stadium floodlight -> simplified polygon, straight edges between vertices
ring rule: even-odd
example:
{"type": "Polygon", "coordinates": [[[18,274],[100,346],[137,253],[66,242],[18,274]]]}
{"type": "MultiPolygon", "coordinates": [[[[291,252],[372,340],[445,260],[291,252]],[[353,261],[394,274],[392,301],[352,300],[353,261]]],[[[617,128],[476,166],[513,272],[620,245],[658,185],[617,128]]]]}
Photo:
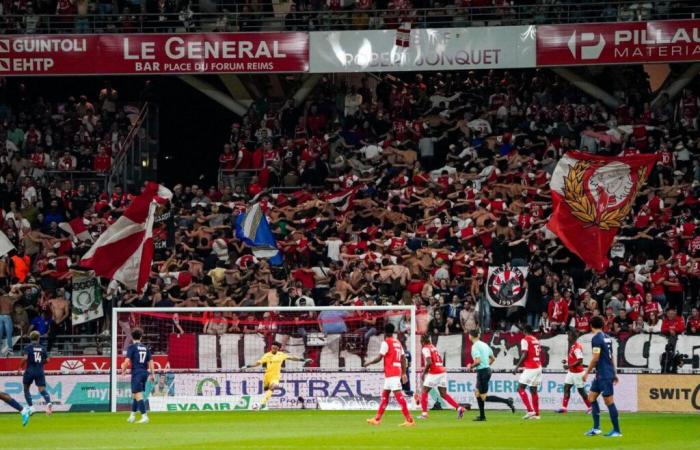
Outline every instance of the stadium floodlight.
{"type": "Polygon", "coordinates": [[[263,368],[245,368],[256,363],[270,348],[273,342],[279,343],[282,351],[297,358],[311,361],[286,361],[278,388],[269,403],[270,408],[317,408],[320,401],[367,406],[372,399],[380,395],[383,379],[382,362],[364,369],[362,363],[378,354],[383,338],[384,323],[394,324],[398,337],[411,357],[408,372],[410,390],[417,386],[417,362],[420,355],[416,338],[416,306],[338,306],[318,307],[217,307],[113,308],[112,315],[110,389],[110,411],[126,410],[131,404],[129,375],[122,375],[120,368],[131,339],[131,331],[137,327],[143,330],[142,342],[150,348],[156,367],[156,380],[147,384],[145,392],[152,410],[202,410],[254,409],[263,393],[263,368]]]}

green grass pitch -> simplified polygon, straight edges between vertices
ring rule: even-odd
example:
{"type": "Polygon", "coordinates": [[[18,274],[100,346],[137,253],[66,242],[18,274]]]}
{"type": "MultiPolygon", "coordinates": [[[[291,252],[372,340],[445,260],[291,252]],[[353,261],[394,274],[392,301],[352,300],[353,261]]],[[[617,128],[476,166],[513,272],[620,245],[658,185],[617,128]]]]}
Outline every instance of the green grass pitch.
{"type": "MultiPolygon", "coordinates": [[[[545,412],[540,421],[523,421],[519,413],[501,412],[487,412],[489,421],[482,423],[471,422],[475,411],[467,412],[461,421],[456,420],[455,413],[450,411],[434,411],[428,421],[418,421],[416,428],[404,429],[397,427],[403,419],[399,411],[388,411],[380,427],[366,425],[365,419],[372,416],[372,412],[308,411],[291,411],[170,413],[150,413],[151,423],[144,425],[126,424],[127,413],[57,413],[49,418],[40,412],[34,415],[28,427],[22,428],[19,414],[4,414],[0,416],[0,449],[60,449],[83,450],[118,449],[269,449],[340,450],[419,449],[423,450],[476,449],[660,449],[667,450],[700,448],[700,415],[682,414],[667,414],[621,413],[622,438],[586,437],[582,434],[591,427],[591,417],[579,412],[561,416],[545,412]]],[[[603,413],[601,420],[603,432],[610,429],[608,416],[603,413]]]]}

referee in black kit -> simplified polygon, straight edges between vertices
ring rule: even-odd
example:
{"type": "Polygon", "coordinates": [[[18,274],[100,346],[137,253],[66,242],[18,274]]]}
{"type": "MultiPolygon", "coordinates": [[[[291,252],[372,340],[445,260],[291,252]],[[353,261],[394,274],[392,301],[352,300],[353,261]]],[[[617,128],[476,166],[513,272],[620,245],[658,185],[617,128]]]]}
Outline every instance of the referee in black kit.
{"type": "Polygon", "coordinates": [[[492,349],[484,342],[479,339],[480,334],[478,329],[474,329],[469,332],[470,341],[472,342],[471,354],[473,362],[469,367],[471,369],[476,369],[476,383],[475,394],[479,408],[480,414],[473,421],[486,421],[484,409],[485,402],[492,402],[503,403],[507,405],[514,414],[515,411],[513,398],[504,398],[491,395],[487,395],[492,372],[490,366],[494,362],[495,358],[492,349]]]}

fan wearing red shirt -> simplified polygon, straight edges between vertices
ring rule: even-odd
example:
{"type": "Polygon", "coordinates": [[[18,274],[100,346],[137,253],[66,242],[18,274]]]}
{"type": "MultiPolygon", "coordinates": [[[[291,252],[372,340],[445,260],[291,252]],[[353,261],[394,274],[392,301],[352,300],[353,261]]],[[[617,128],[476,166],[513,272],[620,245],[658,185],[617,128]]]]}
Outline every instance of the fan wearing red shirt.
{"type": "Polygon", "coordinates": [[[548,305],[548,316],[550,320],[552,328],[562,328],[566,326],[568,322],[569,310],[569,302],[563,297],[559,295],[558,299],[551,299],[548,305]]]}
{"type": "Polygon", "coordinates": [[[583,373],[584,369],[583,360],[583,346],[577,342],[578,333],[571,329],[568,333],[568,339],[570,346],[567,359],[563,360],[564,368],[568,369],[564,384],[564,393],[562,401],[562,407],[555,412],[560,413],[566,413],[568,409],[568,405],[570,398],[572,386],[576,388],[587,408],[587,412],[590,413],[591,407],[585,387],[585,383],[583,380],[583,373]]]}
{"type": "Polygon", "coordinates": [[[700,310],[697,308],[692,308],[690,317],[688,318],[687,329],[687,333],[693,335],[700,335],[700,310]]]}
{"type": "Polygon", "coordinates": [[[219,164],[221,170],[229,171],[234,169],[236,160],[237,160],[237,156],[232,152],[231,144],[225,144],[223,153],[219,157],[219,164]]]}
{"type": "Polygon", "coordinates": [[[675,309],[668,309],[666,314],[666,318],[663,319],[662,324],[661,333],[667,335],[674,336],[685,332],[686,325],[682,317],[678,315],[675,309]]]}
{"type": "Polygon", "coordinates": [[[376,416],[367,420],[368,424],[377,426],[381,424],[381,420],[389,401],[389,397],[392,391],[395,398],[400,407],[405,420],[400,426],[405,427],[411,427],[415,426],[415,422],[410,414],[406,400],[403,396],[402,389],[402,383],[407,381],[406,369],[407,367],[407,362],[402,344],[394,336],[395,329],[393,324],[387,323],[384,327],[385,340],[381,345],[379,354],[374,358],[364,363],[362,367],[367,367],[375,364],[383,360],[384,370],[384,382],[380,404],[378,408],[376,416]]]}
{"type": "Polygon", "coordinates": [[[465,409],[457,403],[447,392],[447,382],[446,369],[443,364],[442,358],[437,348],[432,344],[430,335],[426,333],[421,338],[422,349],[421,351],[424,368],[422,374],[422,383],[421,406],[422,412],[420,418],[424,419],[428,418],[428,394],[432,388],[437,388],[439,393],[443,400],[458,411],[458,418],[462,417],[465,409]]]}
{"type": "Polygon", "coordinates": [[[539,420],[540,418],[538,388],[540,386],[542,378],[541,355],[541,346],[538,339],[532,335],[533,331],[529,325],[526,325],[523,330],[524,337],[521,341],[520,347],[521,351],[520,359],[515,366],[513,373],[517,372],[521,365],[523,366],[519,381],[518,393],[528,411],[522,419],[539,420]],[[525,388],[528,387],[532,398],[532,403],[528,398],[525,388]]]}
{"type": "Polygon", "coordinates": [[[108,172],[111,168],[111,157],[104,152],[104,149],[100,148],[97,155],[95,157],[93,163],[93,169],[97,172],[104,173],[108,172]]]}
{"type": "Polygon", "coordinates": [[[642,312],[645,320],[648,320],[651,314],[652,313],[656,313],[657,316],[661,315],[662,309],[659,303],[654,300],[651,293],[647,293],[645,296],[644,302],[642,305],[642,312]]]}

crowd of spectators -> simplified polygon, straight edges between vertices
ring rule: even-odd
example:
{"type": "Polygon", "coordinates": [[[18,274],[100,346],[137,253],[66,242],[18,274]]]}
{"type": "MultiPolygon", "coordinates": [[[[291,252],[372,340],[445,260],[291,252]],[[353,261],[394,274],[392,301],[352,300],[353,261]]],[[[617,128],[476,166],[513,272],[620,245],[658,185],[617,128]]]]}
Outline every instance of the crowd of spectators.
{"type": "Polygon", "coordinates": [[[7,34],[122,32],[267,31],[284,29],[302,31],[357,29],[395,29],[399,23],[412,22],[415,27],[460,27],[480,24],[503,25],[646,20],[676,18],[689,18],[700,11],[694,1],[675,0],[648,2],[591,2],[556,0],[298,0],[274,7],[271,0],[240,1],[224,0],[201,5],[195,0],[7,0],[0,3],[0,30],[7,34]]]}
{"type": "MultiPolygon", "coordinates": [[[[418,331],[435,334],[460,333],[477,327],[516,332],[527,323],[549,334],[571,327],[586,332],[591,316],[603,315],[610,333],[700,334],[698,310],[700,239],[697,196],[700,179],[697,86],[691,85],[674,103],[665,99],[650,106],[653,96],[643,69],[630,66],[605,75],[619,103],[615,109],[587,96],[548,70],[435,73],[383,77],[378,81],[354,78],[348,84],[324,77],[304,105],[256,101],[245,116],[233,123],[220,157],[221,168],[235,175],[220,184],[176,185],[166,221],[154,232],[160,240],[146,293],[129,292],[113,281],[104,288],[105,319],[72,328],[67,310],[71,292],[71,271],[91,243],[66,234],[58,224],[80,216],[94,239],[123,213],[131,197],[118,186],[109,196],[97,186],[51,183],[46,175],[47,163],[72,154],[80,168],[89,168],[101,153],[118,147],[125,119],[115,92],[108,86],[93,100],[82,98],[51,106],[27,92],[1,102],[3,144],[0,198],[3,231],[16,248],[0,261],[0,309],[5,339],[7,322],[22,333],[34,328],[52,336],[72,331],[96,333],[107,329],[111,306],[289,306],[410,304],[418,306],[418,331]],[[660,159],[614,243],[609,270],[594,275],[544,227],[551,210],[549,178],[560,156],[572,149],[603,155],[657,153],[660,159]],[[234,235],[232,223],[254,202],[263,207],[285,261],[281,267],[256,258],[234,235]],[[489,265],[529,266],[525,308],[491,308],[484,299],[484,282],[489,265]]],[[[205,331],[214,334],[228,328],[212,322],[205,331]]],[[[228,323],[242,319],[229,314],[228,323]]]]}

